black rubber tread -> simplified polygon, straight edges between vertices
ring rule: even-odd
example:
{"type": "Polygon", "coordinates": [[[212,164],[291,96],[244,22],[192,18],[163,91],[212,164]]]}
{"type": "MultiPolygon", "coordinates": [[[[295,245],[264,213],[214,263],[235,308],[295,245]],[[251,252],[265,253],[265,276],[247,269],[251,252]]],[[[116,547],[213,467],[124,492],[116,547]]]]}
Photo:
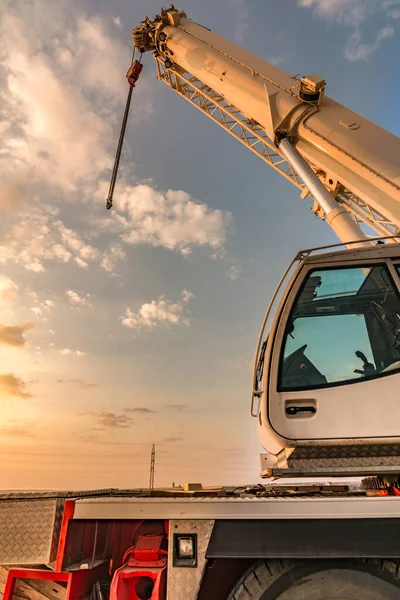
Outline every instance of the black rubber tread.
{"type": "MultiPolygon", "coordinates": [[[[386,559],[364,559],[340,561],[330,559],[322,561],[300,560],[259,560],[252,564],[236,584],[226,600],[264,600],[271,587],[275,588],[275,585],[281,577],[285,576],[289,587],[293,581],[297,568],[309,566],[310,573],[314,571],[313,564],[316,570],[325,570],[321,565],[325,564],[325,569],[334,568],[342,562],[354,570],[366,572],[393,585],[398,588],[400,599],[400,565],[394,561],[386,559]],[[294,571],[291,577],[292,570],[294,571]]],[[[277,596],[268,594],[268,598],[279,598],[281,594],[279,591],[277,596]]]]}
{"type": "Polygon", "coordinates": [[[275,581],[288,570],[296,561],[271,560],[258,561],[252,565],[243,575],[229,596],[227,600],[243,600],[256,599],[275,581]]]}

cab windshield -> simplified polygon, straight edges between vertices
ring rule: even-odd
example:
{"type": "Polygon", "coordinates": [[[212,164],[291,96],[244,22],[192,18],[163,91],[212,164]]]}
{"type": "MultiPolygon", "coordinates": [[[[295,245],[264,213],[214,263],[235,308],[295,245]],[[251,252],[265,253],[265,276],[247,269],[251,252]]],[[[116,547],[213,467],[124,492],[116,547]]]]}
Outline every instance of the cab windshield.
{"type": "Polygon", "coordinates": [[[337,385],[356,380],[368,379],[388,374],[400,369],[400,299],[386,264],[370,266],[322,269],[310,272],[296,300],[286,327],[283,349],[280,364],[279,391],[309,389],[337,385]]]}

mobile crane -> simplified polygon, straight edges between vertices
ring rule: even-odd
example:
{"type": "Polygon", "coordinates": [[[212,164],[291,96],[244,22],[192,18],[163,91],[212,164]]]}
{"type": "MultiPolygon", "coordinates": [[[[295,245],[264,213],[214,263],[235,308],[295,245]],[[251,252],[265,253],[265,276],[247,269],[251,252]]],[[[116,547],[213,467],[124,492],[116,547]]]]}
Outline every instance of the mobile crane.
{"type": "Polygon", "coordinates": [[[134,44],[139,52],[151,51],[156,61],[158,78],[202,111],[297,186],[303,197],[312,197],[314,214],[327,221],[347,250],[322,254],[311,250],[299,252],[286,274],[298,262],[297,268],[284,291],[266,341],[263,337],[270,310],[265,319],[256,354],[251,413],[258,419],[260,441],[268,453],[261,456],[263,475],[280,474],[294,475],[400,473],[400,296],[400,246],[396,243],[400,238],[400,139],[326,96],[324,79],[316,75],[294,78],[190,20],[172,6],[152,20],[147,19],[133,31],[134,44]],[[364,229],[371,229],[388,244],[373,244],[364,229]]]}
{"type": "MultiPolygon", "coordinates": [[[[110,490],[34,493],[0,493],[0,564],[7,565],[3,600],[12,600],[23,579],[25,596],[37,600],[39,592],[48,599],[137,600],[334,600],[400,600],[400,505],[398,479],[400,468],[400,409],[397,404],[400,373],[400,198],[399,139],[325,96],[325,81],[316,75],[295,79],[188,19],[184,12],[171,7],[133,29],[133,42],[140,53],[151,51],[156,62],[158,78],[198,108],[298,187],[303,198],[310,197],[314,213],[328,222],[346,248],[325,247],[299,252],[284,274],[265,317],[255,357],[251,411],[257,419],[261,443],[269,454],[262,456],[262,475],[369,475],[365,490],[342,483],[269,483],[229,488],[170,490],[110,490]],[[278,304],[267,336],[263,335],[276,300],[278,304]],[[281,288],[288,275],[290,280],[282,293],[281,288]],[[378,237],[369,237],[367,229],[374,231],[378,237]]],[[[135,62],[127,73],[131,93],[143,67],[135,62]]],[[[116,175],[114,170],[107,208],[111,208],[116,175]]]]}

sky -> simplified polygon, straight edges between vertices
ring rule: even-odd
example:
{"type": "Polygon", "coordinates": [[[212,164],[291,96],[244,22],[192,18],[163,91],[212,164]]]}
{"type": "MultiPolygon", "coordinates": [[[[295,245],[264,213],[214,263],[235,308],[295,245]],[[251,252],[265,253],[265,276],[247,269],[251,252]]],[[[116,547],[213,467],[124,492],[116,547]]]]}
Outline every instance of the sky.
{"type": "MultiPolygon", "coordinates": [[[[132,54],[131,30],[147,15],[154,16],[161,8],[155,0],[69,0],[3,0],[0,11],[0,486],[4,489],[135,487],[148,486],[151,446],[156,445],[156,487],[197,481],[207,485],[250,483],[259,480],[259,448],[255,422],[249,415],[252,362],[260,325],[269,299],[286,265],[299,249],[336,242],[327,225],[316,219],[294,187],[157,79],[151,55],[144,56],[144,70],[134,92],[113,211],[105,211],[105,201],[127,92],[126,73],[132,54]]],[[[293,75],[316,73],[327,79],[327,94],[398,135],[400,131],[397,102],[400,10],[400,0],[218,0],[181,4],[188,16],[293,75]]]]}

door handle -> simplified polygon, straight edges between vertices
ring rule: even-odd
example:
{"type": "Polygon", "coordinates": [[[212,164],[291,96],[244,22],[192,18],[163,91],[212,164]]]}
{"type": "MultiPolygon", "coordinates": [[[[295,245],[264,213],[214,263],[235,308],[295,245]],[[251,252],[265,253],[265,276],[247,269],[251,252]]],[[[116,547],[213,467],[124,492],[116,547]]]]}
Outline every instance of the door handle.
{"type": "Polygon", "coordinates": [[[287,415],[293,416],[299,414],[297,413],[305,412],[309,412],[313,414],[317,413],[316,412],[316,407],[314,406],[301,406],[289,405],[291,406],[287,406],[285,410],[287,415]]]}

